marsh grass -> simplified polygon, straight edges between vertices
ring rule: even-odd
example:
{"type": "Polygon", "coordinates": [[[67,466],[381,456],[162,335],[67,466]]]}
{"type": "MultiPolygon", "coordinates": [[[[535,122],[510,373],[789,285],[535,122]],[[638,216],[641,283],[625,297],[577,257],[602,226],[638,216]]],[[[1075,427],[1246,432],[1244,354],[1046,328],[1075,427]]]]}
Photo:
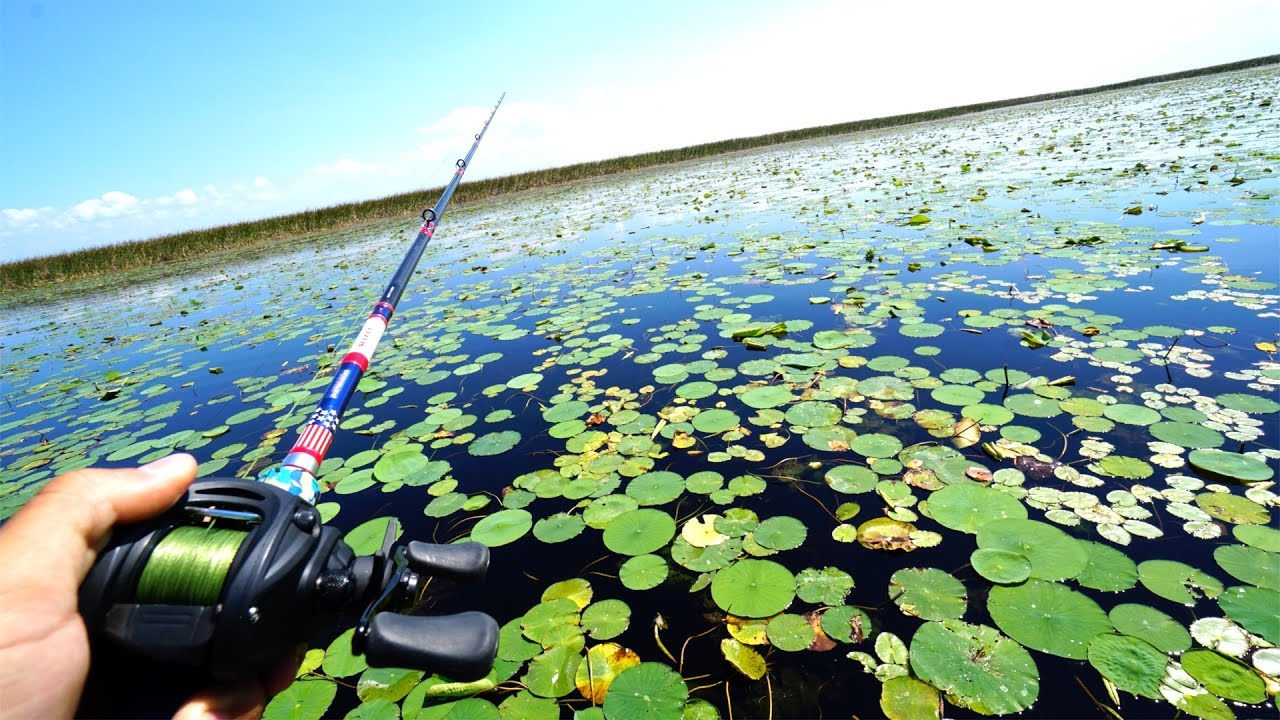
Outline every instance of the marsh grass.
{"type": "MultiPolygon", "coordinates": [[[[0,264],[0,288],[7,292],[145,267],[166,266],[192,258],[250,249],[261,250],[337,229],[415,215],[435,202],[444,186],[263,219],[0,264]]],[[[1260,58],[1088,88],[951,107],[733,139],[521,173],[469,182],[459,187],[452,202],[456,206],[479,203],[487,199],[599,177],[773,145],[931,121],[1019,105],[1028,104],[1280,63],[1280,54],[1260,58]]]]}

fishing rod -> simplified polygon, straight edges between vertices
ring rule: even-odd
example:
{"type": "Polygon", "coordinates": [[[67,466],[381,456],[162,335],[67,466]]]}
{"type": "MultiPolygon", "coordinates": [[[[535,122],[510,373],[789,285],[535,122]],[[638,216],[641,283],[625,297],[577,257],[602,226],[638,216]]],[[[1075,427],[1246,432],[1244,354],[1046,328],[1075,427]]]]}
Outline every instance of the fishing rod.
{"type": "Polygon", "coordinates": [[[193,666],[222,681],[258,675],[299,643],[307,641],[342,617],[358,614],[351,648],[372,666],[413,668],[439,673],[459,682],[480,679],[489,672],[496,653],[499,626],[489,615],[473,611],[432,617],[403,614],[418,604],[430,576],[471,583],[483,579],[489,567],[489,550],[479,543],[437,544],[415,541],[397,547],[398,522],[390,520],[377,554],[358,557],[336,529],[324,525],[314,505],[320,493],[317,475],[340,422],[413,273],[504,96],[504,92],[435,205],[422,211],[420,231],[335,373],[332,382],[281,463],[262,472],[257,481],[225,478],[199,480],[191,485],[184,498],[158,519],[117,529],[80,588],[79,607],[95,647],[105,644],[155,661],[193,666]]]}

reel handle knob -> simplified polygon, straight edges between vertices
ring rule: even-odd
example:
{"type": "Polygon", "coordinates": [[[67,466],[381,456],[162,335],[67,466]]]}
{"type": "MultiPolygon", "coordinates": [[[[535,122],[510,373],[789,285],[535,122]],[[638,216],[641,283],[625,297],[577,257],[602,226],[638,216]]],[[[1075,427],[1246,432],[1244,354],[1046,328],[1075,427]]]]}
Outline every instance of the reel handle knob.
{"type": "Polygon", "coordinates": [[[476,611],[467,611],[451,615],[437,616],[410,616],[387,612],[379,613],[372,618],[364,652],[369,665],[377,667],[402,667],[428,669],[460,682],[468,682],[484,678],[490,671],[497,652],[499,628],[492,616],[476,611]]]}
{"type": "Polygon", "coordinates": [[[417,573],[465,583],[481,582],[486,576],[490,561],[489,548],[481,543],[471,542],[452,544],[437,544],[417,541],[407,543],[406,552],[406,560],[410,569],[417,573]]]}

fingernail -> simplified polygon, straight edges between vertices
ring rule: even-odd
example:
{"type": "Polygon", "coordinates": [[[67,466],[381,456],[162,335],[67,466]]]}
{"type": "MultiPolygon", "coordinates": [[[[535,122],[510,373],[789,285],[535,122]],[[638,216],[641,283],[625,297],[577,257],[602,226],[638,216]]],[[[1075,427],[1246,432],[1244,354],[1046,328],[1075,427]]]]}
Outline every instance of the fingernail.
{"type": "Polygon", "coordinates": [[[137,468],[153,479],[168,479],[180,468],[187,464],[187,460],[190,456],[183,453],[178,453],[155,460],[137,468]]]}

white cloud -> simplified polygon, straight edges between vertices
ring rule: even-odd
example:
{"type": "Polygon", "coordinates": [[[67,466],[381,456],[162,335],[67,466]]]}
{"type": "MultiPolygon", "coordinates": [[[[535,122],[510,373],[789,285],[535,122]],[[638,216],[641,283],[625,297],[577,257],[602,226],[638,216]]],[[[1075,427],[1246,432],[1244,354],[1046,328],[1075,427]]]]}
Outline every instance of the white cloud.
{"type": "Polygon", "coordinates": [[[139,200],[135,196],[119,191],[110,191],[98,197],[82,201],[71,208],[70,213],[82,220],[92,220],[98,218],[110,218],[133,213],[139,208],[139,200]]]}
{"type": "Polygon", "coordinates": [[[207,184],[199,191],[187,187],[171,194],[145,198],[117,190],[64,207],[20,208],[0,209],[0,261],[69,251],[85,247],[163,235],[198,227],[206,227],[287,212],[277,202],[279,195],[269,178],[260,176],[247,183],[234,183],[229,189],[207,184]]]}

